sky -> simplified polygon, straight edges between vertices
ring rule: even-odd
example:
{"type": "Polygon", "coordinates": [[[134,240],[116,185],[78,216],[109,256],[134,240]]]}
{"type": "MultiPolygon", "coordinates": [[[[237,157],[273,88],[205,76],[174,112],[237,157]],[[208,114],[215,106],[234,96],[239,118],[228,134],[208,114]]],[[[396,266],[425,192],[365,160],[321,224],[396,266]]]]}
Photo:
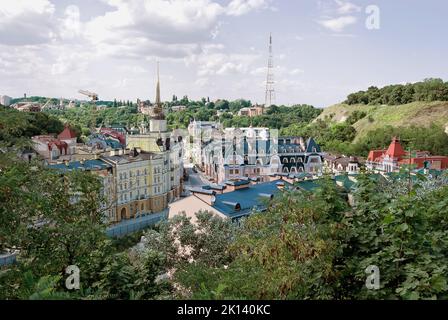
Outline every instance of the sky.
{"type": "Polygon", "coordinates": [[[433,77],[448,80],[448,18],[448,1],[443,0],[154,0],[0,0],[0,93],[15,97],[36,95],[72,99],[84,99],[77,91],[81,89],[97,92],[101,100],[117,100],[155,99],[156,67],[159,60],[162,99],[171,100],[173,93],[179,97],[186,95],[191,99],[249,99],[254,103],[264,103],[269,33],[273,38],[274,72],[276,97],[275,104],[310,104],[321,108],[343,101],[349,93],[365,89],[372,85],[381,86],[398,83],[414,82],[433,77]]]}

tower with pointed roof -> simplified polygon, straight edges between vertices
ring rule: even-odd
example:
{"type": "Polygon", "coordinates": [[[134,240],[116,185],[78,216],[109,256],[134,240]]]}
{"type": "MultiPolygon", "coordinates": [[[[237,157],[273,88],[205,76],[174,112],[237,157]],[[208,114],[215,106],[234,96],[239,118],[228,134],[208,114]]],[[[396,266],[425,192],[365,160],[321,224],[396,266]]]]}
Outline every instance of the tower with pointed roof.
{"type": "Polygon", "coordinates": [[[159,63],[157,63],[157,75],[156,96],[155,103],[153,107],[153,112],[151,113],[150,120],[150,131],[153,132],[166,132],[167,130],[167,122],[163,111],[163,107],[161,102],[160,91],[160,84],[159,67],[159,63]]]}

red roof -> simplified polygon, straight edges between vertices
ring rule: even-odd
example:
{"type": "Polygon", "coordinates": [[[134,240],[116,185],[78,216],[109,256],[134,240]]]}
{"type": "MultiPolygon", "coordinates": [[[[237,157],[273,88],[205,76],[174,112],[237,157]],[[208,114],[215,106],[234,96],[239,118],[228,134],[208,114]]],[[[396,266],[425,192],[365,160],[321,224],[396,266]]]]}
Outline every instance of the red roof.
{"type": "Polygon", "coordinates": [[[400,159],[407,154],[406,153],[402,147],[399,141],[396,137],[394,137],[391,144],[390,145],[386,152],[386,155],[389,155],[389,157],[399,159],[400,159]]]}
{"type": "Polygon", "coordinates": [[[378,158],[379,158],[387,151],[385,150],[371,150],[369,153],[367,161],[376,162],[378,158]]]}
{"type": "Polygon", "coordinates": [[[58,138],[61,139],[71,139],[76,138],[76,134],[69,126],[65,126],[64,130],[58,135],[58,138]]]}

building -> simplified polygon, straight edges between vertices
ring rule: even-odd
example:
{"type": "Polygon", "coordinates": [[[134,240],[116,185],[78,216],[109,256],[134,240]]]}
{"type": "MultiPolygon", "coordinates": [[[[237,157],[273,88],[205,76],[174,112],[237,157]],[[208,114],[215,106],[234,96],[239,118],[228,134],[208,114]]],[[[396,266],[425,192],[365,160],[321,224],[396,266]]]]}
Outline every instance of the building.
{"type": "Polygon", "coordinates": [[[65,161],[62,163],[49,165],[48,167],[52,169],[58,170],[63,173],[75,170],[82,170],[97,175],[101,181],[101,191],[104,198],[104,202],[100,204],[101,207],[104,211],[104,223],[111,224],[117,222],[115,202],[115,188],[113,170],[112,166],[103,160],[95,159],[96,160],[75,161],[71,162],[65,161]]]}
{"type": "Polygon", "coordinates": [[[253,117],[263,115],[265,111],[265,109],[263,105],[254,105],[254,106],[247,108],[243,108],[239,110],[238,115],[238,116],[242,116],[253,117]]]}
{"type": "Polygon", "coordinates": [[[74,161],[66,161],[49,165],[50,168],[57,169],[63,172],[74,170],[90,171],[102,178],[102,188],[106,201],[102,206],[105,210],[107,224],[114,224],[126,220],[133,219],[161,212],[167,208],[168,204],[180,198],[182,184],[174,188],[171,180],[172,171],[167,169],[167,160],[164,154],[157,153],[143,152],[136,149],[119,149],[96,155],[97,159],[74,161]]]}
{"type": "Polygon", "coordinates": [[[53,162],[57,160],[70,160],[72,155],[76,154],[76,141],[77,139],[76,134],[70,127],[66,126],[62,132],[56,137],[53,135],[42,135],[31,137],[34,144],[33,148],[42,158],[48,162],[53,162]]]}
{"type": "Polygon", "coordinates": [[[11,105],[11,107],[19,111],[26,112],[40,112],[41,110],[41,105],[40,103],[30,102],[21,102],[11,105]]]}
{"type": "Polygon", "coordinates": [[[58,135],[58,139],[66,143],[68,148],[68,154],[74,154],[76,150],[77,136],[75,132],[67,125],[66,125],[63,131],[58,135]]]}
{"type": "Polygon", "coordinates": [[[186,157],[189,161],[196,165],[201,165],[202,153],[202,148],[213,139],[213,136],[220,134],[221,130],[221,124],[217,122],[207,121],[197,121],[195,120],[189,123],[188,130],[188,134],[191,140],[187,142],[186,157]]]}
{"type": "Polygon", "coordinates": [[[251,183],[250,180],[230,180],[225,182],[223,188],[216,188],[206,187],[191,189],[192,195],[169,205],[169,219],[179,214],[185,213],[187,217],[191,217],[194,223],[196,220],[195,214],[200,211],[208,211],[222,218],[236,220],[249,215],[255,211],[260,212],[265,211],[267,207],[267,203],[275,197],[283,188],[285,184],[279,180],[256,184],[251,183]]]}
{"type": "Polygon", "coordinates": [[[162,211],[166,208],[168,202],[175,198],[167,194],[170,192],[164,180],[163,172],[164,160],[160,155],[132,150],[119,151],[111,151],[110,156],[103,156],[102,160],[111,165],[114,171],[114,183],[116,192],[114,198],[115,210],[116,214],[115,221],[116,222],[162,211]]]}
{"type": "Polygon", "coordinates": [[[125,144],[122,144],[119,140],[105,134],[97,133],[90,135],[86,144],[87,146],[91,148],[91,151],[98,150],[104,150],[121,149],[125,148],[125,144]]]}
{"type": "Polygon", "coordinates": [[[138,150],[152,154],[160,160],[160,164],[157,168],[157,175],[160,175],[160,181],[163,185],[160,187],[164,192],[166,199],[163,206],[166,207],[166,203],[173,201],[180,197],[183,187],[183,158],[184,156],[183,139],[182,135],[175,131],[168,131],[167,125],[160,97],[160,82],[158,77],[156,89],[156,98],[155,103],[151,111],[151,115],[149,121],[149,130],[146,122],[141,123],[138,134],[127,134],[126,138],[127,148],[134,150],[138,150]]]}
{"type": "Polygon", "coordinates": [[[177,105],[175,106],[171,106],[171,111],[175,112],[178,111],[182,111],[187,109],[187,106],[183,105],[177,105]]]}
{"type": "Polygon", "coordinates": [[[318,174],[322,172],[323,164],[323,154],[319,145],[311,137],[306,141],[301,137],[278,137],[278,153],[282,166],[282,172],[287,173],[294,173],[303,172],[315,174],[318,174]]]}
{"type": "MultiPolygon", "coordinates": [[[[297,173],[304,172],[318,175],[322,173],[323,163],[323,154],[319,145],[311,137],[305,142],[303,138],[297,137],[277,137],[276,132],[266,128],[227,128],[221,133],[217,130],[212,131],[211,136],[207,138],[206,142],[201,141],[201,168],[207,178],[218,183],[231,179],[250,178],[266,182],[267,176],[278,173],[297,173]]],[[[197,149],[199,144],[195,144],[197,149]]]]}
{"type": "Polygon", "coordinates": [[[443,170],[448,169],[448,156],[433,156],[427,151],[414,151],[408,152],[404,150],[398,138],[397,137],[393,137],[392,141],[387,150],[371,150],[367,159],[366,165],[367,169],[379,172],[394,172],[399,171],[400,168],[405,165],[410,165],[416,169],[426,169],[443,170]]]}
{"type": "Polygon", "coordinates": [[[362,164],[357,157],[336,156],[328,154],[323,156],[324,161],[324,165],[327,170],[332,173],[338,175],[347,173],[348,174],[356,174],[360,172],[362,164]]]}
{"type": "Polygon", "coordinates": [[[41,135],[37,136],[33,136],[32,139],[34,149],[41,157],[50,162],[59,159],[59,157],[64,155],[68,155],[68,148],[67,143],[63,142],[51,135],[41,135]]]}
{"type": "Polygon", "coordinates": [[[202,151],[202,160],[201,167],[206,177],[215,182],[220,183],[227,180],[246,178],[251,178],[255,180],[265,180],[266,176],[276,173],[281,172],[281,163],[279,155],[277,153],[277,141],[275,135],[271,136],[271,131],[267,128],[226,128],[220,135],[216,136],[203,146],[202,151]]]}
{"type": "Polygon", "coordinates": [[[0,95],[0,104],[4,106],[9,107],[11,104],[12,98],[6,95],[0,95]]]}

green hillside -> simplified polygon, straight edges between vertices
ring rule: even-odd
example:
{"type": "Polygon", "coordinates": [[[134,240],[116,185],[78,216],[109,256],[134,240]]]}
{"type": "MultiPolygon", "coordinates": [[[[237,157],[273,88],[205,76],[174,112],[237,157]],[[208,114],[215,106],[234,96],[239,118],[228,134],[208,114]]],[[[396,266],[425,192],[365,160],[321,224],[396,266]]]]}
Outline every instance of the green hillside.
{"type": "Polygon", "coordinates": [[[366,136],[369,131],[384,127],[389,125],[395,127],[408,127],[412,126],[423,127],[428,127],[432,124],[448,126],[448,102],[442,102],[436,101],[434,102],[414,102],[407,104],[390,106],[384,105],[365,105],[357,104],[353,105],[343,104],[339,104],[331,106],[325,109],[317,119],[325,120],[336,123],[343,123],[351,114],[357,110],[361,112],[365,112],[367,115],[353,124],[353,126],[356,130],[356,135],[354,143],[366,136]]]}

